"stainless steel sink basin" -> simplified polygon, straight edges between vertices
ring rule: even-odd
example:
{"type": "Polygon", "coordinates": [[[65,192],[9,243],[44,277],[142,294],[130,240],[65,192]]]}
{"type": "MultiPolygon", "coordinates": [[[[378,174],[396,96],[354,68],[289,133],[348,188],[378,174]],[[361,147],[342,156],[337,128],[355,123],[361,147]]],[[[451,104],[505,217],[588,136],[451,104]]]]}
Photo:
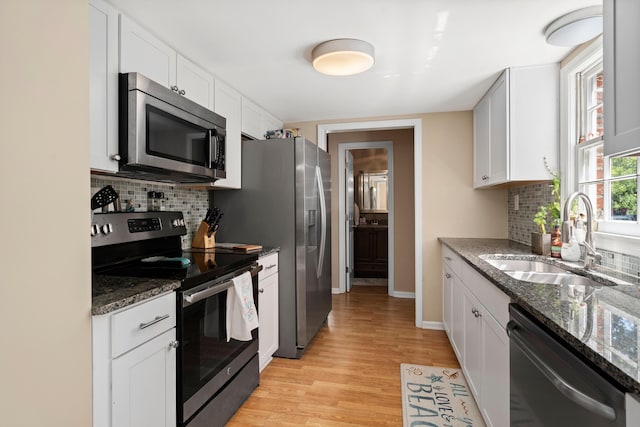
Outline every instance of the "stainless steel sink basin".
{"type": "Polygon", "coordinates": [[[541,260],[531,259],[523,259],[499,258],[495,255],[488,255],[481,255],[481,258],[494,267],[499,269],[509,276],[520,281],[539,284],[572,285],[599,287],[603,285],[587,277],[573,273],[559,266],[548,263],[541,260]]]}
{"type": "Polygon", "coordinates": [[[518,280],[534,283],[545,284],[554,284],[558,285],[562,284],[567,285],[576,285],[596,287],[600,287],[602,285],[586,277],[567,272],[561,273],[538,272],[520,271],[505,271],[506,274],[518,280]]]}
{"type": "Polygon", "coordinates": [[[557,266],[540,261],[532,260],[501,259],[500,259],[485,259],[486,262],[503,271],[530,272],[555,273],[567,273],[567,271],[557,266]]]}

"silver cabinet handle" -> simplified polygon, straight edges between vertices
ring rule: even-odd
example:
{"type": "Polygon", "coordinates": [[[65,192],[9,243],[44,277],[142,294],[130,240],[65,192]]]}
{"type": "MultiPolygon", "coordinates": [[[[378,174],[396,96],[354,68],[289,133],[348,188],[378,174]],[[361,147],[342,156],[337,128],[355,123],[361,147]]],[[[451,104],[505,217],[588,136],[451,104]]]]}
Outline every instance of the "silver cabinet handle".
{"type": "Polygon", "coordinates": [[[111,159],[116,161],[120,161],[121,160],[121,156],[118,154],[113,154],[115,155],[111,156],[111,159]]]}
{"type": "Polygon", "coordinates": [[[515,345],[544,376],[566,397],[585,409],[611,421],[616,420],[616,413],[613,408],[598,401],[576,389],[558,374],[533,352],[533,350],[523,341],[518,332],[518,325],[513,321],[509,321],[506,328],[511,343],[515,345]]]}
{"type": "Polygon", "coordinates": [[[445,278],[450,279],[452,277],[449,273],[445,273],[445,278]]]}
{"type": "Polygon", "coordinates": [[[157,316],[152,320],[148,322],[144,323],[140,323],[139,327],[140,329],[144,329],[157,323],[170,317],[169,313],[161,316],[157,316]]]}
{"type": "Polygon", "coordinates": [[[444,260],[451,261],[452,259],[452,258],[447,256],[443,257],[446,259],[444,260]]]}
{"type": "Polygon", "coordinates": [[[276,267],[276,264],[273,264],[268,266],[264,269],[269,270],[276,267]]]}
{"type": "Polygon", "coordinates": [[[473,307],[471,311],[474,315],[477,318],[482,317],[482,315],[479,311],[479,310],[474,307],[473,307]]]}
{"type": "Polygon", "coordinates": [[[169,348],[173,349],[177,349],[179,347],[179,343],[176,339],[176,341],[173,341],[169,343],[169,348]]]}
{"type": "Polygon", "coordinates": [[[259,291],[259,293],[264,293],[264,288],[260,288],[259,291]]]}
{"type": "Polygon", "coordinates": [[[186,93],[186,91],[184,90],[180,90],[179,89],[178,94],[183,95],[187,94],[186,93]]]}
{"type": "Polygon", "coordinates": [[[170,86],[170,89],[175,92],[178,92],[178,86],[176,85],[172,85],[174,86],[170,86]]]}

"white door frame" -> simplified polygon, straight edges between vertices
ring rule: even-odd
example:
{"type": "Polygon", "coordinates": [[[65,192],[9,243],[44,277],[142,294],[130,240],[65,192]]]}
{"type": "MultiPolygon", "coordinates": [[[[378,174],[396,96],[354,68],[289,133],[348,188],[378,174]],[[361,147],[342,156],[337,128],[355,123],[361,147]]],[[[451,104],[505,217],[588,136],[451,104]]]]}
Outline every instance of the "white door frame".
{"type": "Polygon", "coordinates": [[[414,132],[414,179],[415,237],[415,323],[417,327],[423,327],[422,280],[423,282],[422,249],[422,119],[405,119],[361,122],[318,124],[317,141],[320,148],[327,150],[327,134],[334,132],[373,130],[384,130],[413,128],[414,132]]]}
{"type": "MultiPolygon", "coordinates": [[[[388,294],[392,296],[397,296],[394,292],[394,224],[393,217],[394,210],[393,199],[393,141],[377,141],[375,142],[360,142],[340,143],[338,146],[338,159],[339,181],[338,185],[339,193],[339,234],[341,243],[339,249],[339,271],[346,272],[346,257],[350,255],[346,253],[345,243],[348,231],[346,228],[345,181],[344,172],[346,165],[346,151],[355,149],[382,148],[387,149],[388,163],[388,181],[387,185],[388,191],[388,294]]],[[[346,279],[345,274],[340,274],[339,287],[339,293],[346,293],[346,279]]]]}

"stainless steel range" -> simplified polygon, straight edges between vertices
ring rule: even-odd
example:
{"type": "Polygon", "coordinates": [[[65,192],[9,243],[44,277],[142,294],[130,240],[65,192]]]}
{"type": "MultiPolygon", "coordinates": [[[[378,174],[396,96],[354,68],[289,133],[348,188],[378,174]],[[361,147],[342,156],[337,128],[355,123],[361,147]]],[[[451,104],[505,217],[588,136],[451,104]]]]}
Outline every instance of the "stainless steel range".
{"type": "Polygon", "coordinates": [[[181,250],[181,236],[187,233],[182,212],[128,212],[95,214],[92,226],[92,255],[93,273],[99,275],[171,279],[180,281],[181,287],[176,291],[177,319],[177,426],[223,426],[259,384],[258,355],[258,329],[253,329],[251,341],[226,340],[226,315],[227,291],[232,285],[230,279],[248,271],[252,274],[254,300],[257,306],[258,267],[256,254],[242,254],[221,250],[209,252],[190,252],[181,250]]]}

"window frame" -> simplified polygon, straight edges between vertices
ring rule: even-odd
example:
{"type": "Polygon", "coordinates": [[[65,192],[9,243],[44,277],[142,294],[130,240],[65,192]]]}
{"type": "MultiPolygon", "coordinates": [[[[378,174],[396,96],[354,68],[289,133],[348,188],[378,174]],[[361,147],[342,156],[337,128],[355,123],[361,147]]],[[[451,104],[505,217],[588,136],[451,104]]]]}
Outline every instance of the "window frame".
{"type": "MultiPolygon", "coordinates": [[[[561,136],[560,153],[561,164],[564,171],[561,184],[561,193],[563,200],[578,189],[579,177],[579,171],[577,165],[579,151],[587,147],[601,143],[603,137],[597,137],[578,146],[578,127],[574,124],[579,120],[581,133],[585,126],[586,115],[580,116],[576,101],[578,96],[585,96],[582,85],[578,79],[579,73],[587,71],[603,59],[603,47],[602,36],[599,36],[591,42],[575,50],[561,63],[560,78],[560,132],[561,136]]],[[[622,221],[605,221],[598,221],[598,229],[595,233],[595,237],[598,247],[618,252],[626,252],[630,250],[636,250],[640,244],[640,223],[627,224],[622,221]]],[[[609,157],[605,157],[604,161],[605,173],[605,193],[608,193],[608,179],[609,157]]],[[[605,219],[610,214],[605,211],[605,219]]]]}

